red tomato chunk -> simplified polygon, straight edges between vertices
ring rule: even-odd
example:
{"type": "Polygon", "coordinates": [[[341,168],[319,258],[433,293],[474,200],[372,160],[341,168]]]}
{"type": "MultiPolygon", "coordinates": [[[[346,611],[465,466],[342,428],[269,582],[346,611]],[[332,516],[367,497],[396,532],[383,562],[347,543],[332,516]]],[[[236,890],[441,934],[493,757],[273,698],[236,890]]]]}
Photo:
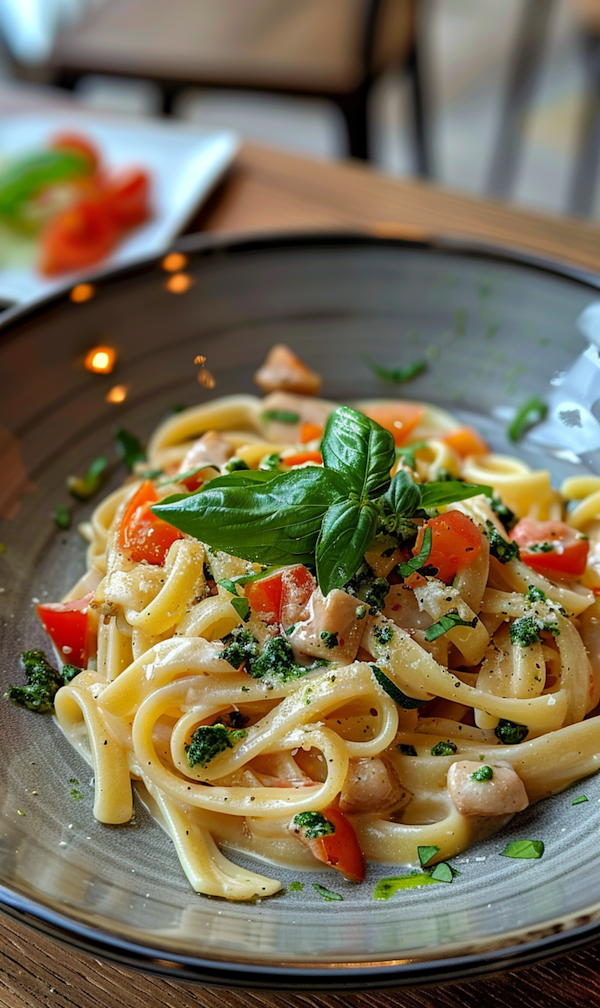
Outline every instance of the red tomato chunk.
{"type": "Polygon", "coordinates": [[[543,574],[570,575],[576,577],[581,576],[585,571],[589,549],[589,541],[573,528],[562,521],[536,521],[525,517],[519,521],[512,531],[512,538],[519,546],[522,560],[533,569],[543,574]]]}
{"type": "Polygon", "coordinates": [[[419,531],[412,555],[418,555],[423,545],[425,529],[430,527],[432,535],[431,551],[425,563],[438,569],[437,577],[445,583],[450,583],[458,573],[470,566],[481,553],[482,546],[481,533],[473,521],[460,511],[450,511],[428,521],[419,531]]]}
{"type": "Polygon", "coordinates": [[[83,668],[87,667],[88,649],[88,607],[94,596],[93,592],[81,598],[66,602],[41,604],[37,606],[37,612],[42,623],[43,628],[50,637],[64,662],[83,668]]]}

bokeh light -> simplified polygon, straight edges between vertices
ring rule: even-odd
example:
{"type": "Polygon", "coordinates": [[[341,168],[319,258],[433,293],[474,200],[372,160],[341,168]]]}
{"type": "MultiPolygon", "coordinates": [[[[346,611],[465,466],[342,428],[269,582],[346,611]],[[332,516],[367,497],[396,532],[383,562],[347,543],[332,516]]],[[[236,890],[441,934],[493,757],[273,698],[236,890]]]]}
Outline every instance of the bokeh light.
{"type": "Polygon", "coordinates": [[[87,354],[84,361],[85,368],[93,373],[102,374],[108,374],[113,370],[116,360],[116,352],[114,348],[109,346],[98,346],[91,349],[87,354]]]}

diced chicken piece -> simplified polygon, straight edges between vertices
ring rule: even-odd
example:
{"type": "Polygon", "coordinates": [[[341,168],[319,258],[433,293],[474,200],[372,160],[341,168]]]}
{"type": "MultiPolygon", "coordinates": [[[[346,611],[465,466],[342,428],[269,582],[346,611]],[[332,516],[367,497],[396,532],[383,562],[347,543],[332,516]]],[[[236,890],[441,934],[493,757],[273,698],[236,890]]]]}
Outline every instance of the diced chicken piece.
{"type": "Polygon", "coordinates": [[[295,651],[312,656],[346,664],[354,660],[362,637],[365,621],[357,618],[357,609],[364,609],[357,598],[341,590],[333,589],[325,598],[319,588],[312,595],[306,608],[308,619],[297,623],[289,638],[295,651]]]}
{"type": "Polygon", "coordinates": [[[447,783],[449,792],[457,811],[466,816],[488,816],[513,814],[526,808],[529,802],[523,782],[512,767],[507,765],[492,765],[493,778],[486,780],[473,779],[472,775],[481,770],[487,764],[463,759],[452,764],[448,772],[447,783]]]}
{"type": "Polygon", "coordinates": [[[377,757],[350,759],[348,773],[341,792],[339,806],[344,813],[390,812],[405,805],[410,798],[410,794],[400,783],[393,768],[377,757]]]}
{"type": "Polygon", "coordinates": [[[309,395],[313,396],[319,393],[322,385],[322,378],[305,364],[286,346],[282,344],[277,344],[269,352],[263,364],[255,374],[255,381],[265,393],[280,390],[294,392],[301,395],[309,395]]]}
{"type": "Polygon", "coordinates": [[[282,391],[276,391],[265,397],[261,405],[263,422],[266,435],[270,441],[297,444],[300,440],[302,428],[306,423],[323,429],[330,414],[335,408],[334,404],[323,400],[282,391]],[[277,419],[277,415],[286,419],[277,419]]]}
{"type": "Polygon", "coordinates": [[[234,452],[232,446],[215,431],[210,429],[192,444],[180,465],[179,472],[184,473],[208,463],[213,463],[217,468],[227,462],[234,452]]]}

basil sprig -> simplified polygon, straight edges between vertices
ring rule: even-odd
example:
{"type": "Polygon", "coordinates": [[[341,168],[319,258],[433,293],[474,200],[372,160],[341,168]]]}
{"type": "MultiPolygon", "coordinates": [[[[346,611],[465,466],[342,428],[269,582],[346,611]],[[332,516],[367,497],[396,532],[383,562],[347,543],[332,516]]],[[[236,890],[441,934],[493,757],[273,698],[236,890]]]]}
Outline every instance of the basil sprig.
{"type": "Polygon", "coordinates": [[[330,414],[321,443],[323,467],[297,468],[287,472],[242,470],[232,472],[212,480],[194,494],[173,496],[152,507],[153,514],[211,546],[250,561],[276,566],[299,563],[316,568],[318,581],[324,594],[344,586],[356,573],[377,531],[383,528],[401,535],[416,531],[410,519],[423,508],[431,509],[448,502],[492,491],[488,488],[455,481],[418,487],[404,471],[390,480],[390,472],[395,460],[394,438],[373,420],[345,406],[330,414]]]}

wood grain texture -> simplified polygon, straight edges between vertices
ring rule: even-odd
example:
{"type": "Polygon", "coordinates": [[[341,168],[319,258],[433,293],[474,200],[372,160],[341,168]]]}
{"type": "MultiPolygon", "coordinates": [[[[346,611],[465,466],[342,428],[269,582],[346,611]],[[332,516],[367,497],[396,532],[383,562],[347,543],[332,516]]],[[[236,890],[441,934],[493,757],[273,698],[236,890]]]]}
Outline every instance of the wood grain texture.
{"type": "MultiPolygon", "coordinates": [[[[537,252],[600,271],[600,230],[596,225],[524,212],[416,183],[392,180],[356,166],[315,162],[278,152],[246,146],[229,177],[195,221],[194,228],[226,233],[294,229],[366,229],[417,237],[426,233],[462,235],[537,252]]],[[[270,993],[215,990],[138,974],[69,951],[6,918],[0,918],[0,1008],[260,1008],[500,1008],[579,1008],[600,1003],[600,943],[539,965],[475,981],[418,989],[355,993],[270,993]]]]}
{"type": "Polygon", "coordinates": [[[393,179],[356,163],[322,162],[246,144],[217,200],[195,224],[212,231],[240,232],[334,227],[367,230],[390,235],[407,233],[413,236],[426,234],[469,237],[510,248],[518,248],[600,271],[600,229],[596,223],[522,211],[498,202],[482,200],[416,181],[393,179]]]}

